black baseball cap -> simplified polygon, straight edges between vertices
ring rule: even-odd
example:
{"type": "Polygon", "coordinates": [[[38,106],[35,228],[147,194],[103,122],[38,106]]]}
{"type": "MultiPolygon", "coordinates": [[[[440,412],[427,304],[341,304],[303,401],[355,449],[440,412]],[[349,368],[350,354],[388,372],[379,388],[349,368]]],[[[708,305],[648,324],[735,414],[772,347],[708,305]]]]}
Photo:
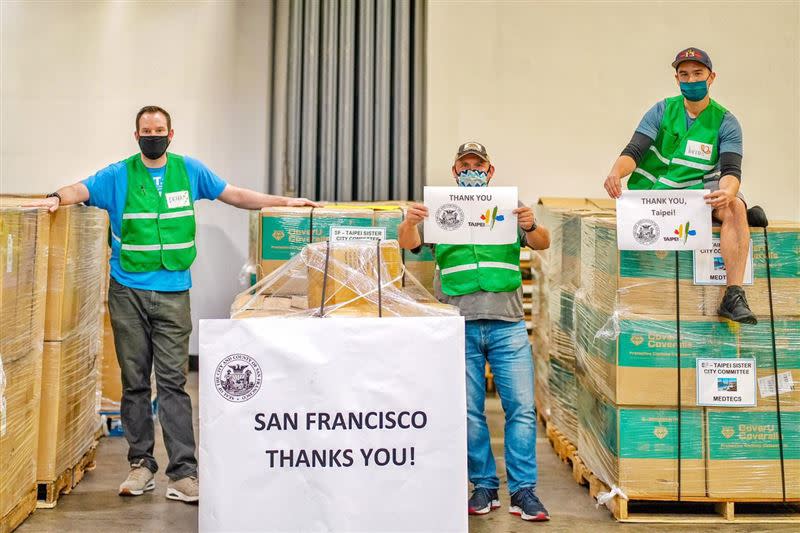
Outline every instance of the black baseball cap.
{"type": "Polygon", "coordinates": [[[491,162],[485,146],[476,142],[467,142],[460,145],[457,150],[454,161],[458,161],[462,157],[469,154],[474,154],[487,162],[491,162]]]}
{"type": "Polygon", "coordinates": [[[687,61],[695,61],[704,65],[710,70],[713,70],[711,59],[705,51],[695,47],[690,47],[679,52],[676,56],[671,66],[676,69],[680,63],[687,61]]]}

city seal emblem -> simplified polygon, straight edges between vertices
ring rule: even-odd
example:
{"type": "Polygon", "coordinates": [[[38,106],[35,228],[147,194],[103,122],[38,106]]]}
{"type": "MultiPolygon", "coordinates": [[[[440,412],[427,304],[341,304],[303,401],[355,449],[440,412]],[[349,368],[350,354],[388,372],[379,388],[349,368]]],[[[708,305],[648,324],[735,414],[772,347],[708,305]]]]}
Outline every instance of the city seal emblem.
{"type": "Polygon", "coordinates": [[[634,238],[639,244],[646,245],[650,245],[656,242],[660,235],[660,230],[657,223],[648,219],[641,219],[633,226],[633,234],[634,238]]]}
{"type": "Polygon", "coordinates": [[[243,402],[252,398],[260,389],[262,382],[262,372],[256,360],[246,354],[237,353],[226,356],[218,365],[215,372],[214,379],[216,388],[222,397],[231,402],[243,402]]]}
{"type": "Polygon", "coordinates": [[[465,219],[465,215],[462,209],[457,204],[442,204],[437,210],[435,214],[435,221],[440,228],[447,231],[452,231],[460,228],[463,224],[465,219]]]}

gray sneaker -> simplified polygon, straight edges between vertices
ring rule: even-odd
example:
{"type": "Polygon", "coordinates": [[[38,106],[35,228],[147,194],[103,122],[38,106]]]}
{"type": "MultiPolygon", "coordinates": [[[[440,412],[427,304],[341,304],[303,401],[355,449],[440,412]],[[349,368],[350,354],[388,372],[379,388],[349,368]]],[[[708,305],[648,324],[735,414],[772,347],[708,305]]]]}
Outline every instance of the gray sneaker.
{"type": "Polygon", "coordinates": [[[146,491],[152,491],[155,487],[154,475],[147,467],[143,466],[144,462],[141,459],[138,463],[130,464],[131,468],[126,480],[119,486],[119,495],[124,496],[137,496],[141,495],[146,491]]]}
{"type": "Polygon", "coordinates": [[[170,480],[166,493],[166,497],[169,499],[177,500],[189,503],[199,502],[199,482],[197,476],[189,476],[176,480],[170,480]]]}

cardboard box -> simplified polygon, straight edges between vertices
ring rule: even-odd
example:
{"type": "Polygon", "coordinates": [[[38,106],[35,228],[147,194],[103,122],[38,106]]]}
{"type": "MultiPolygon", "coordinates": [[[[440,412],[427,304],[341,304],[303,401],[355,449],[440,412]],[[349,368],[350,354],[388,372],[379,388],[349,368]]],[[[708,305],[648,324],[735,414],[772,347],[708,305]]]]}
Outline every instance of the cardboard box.
{"type": "Polygon", "coordinates": [[[36,473],[41,385],[41,366],[46,290],[47,258],[49,227],[46,209],[20,208],[5,198],[0,198],[0,445],[0,517],[7,515],[21,500],[36,489],[36,473]]]}
{"type": "Polygon", "coordinates": [[[645,407],[620,407],[593,393],[585,387],[580,387],[578,397],[579,437],[577,446],[582,460],[592,472],[610,486],[617,486],[630,498],[678,498],[678,468],[680,464],[681,472],[681,497],[701,497],[705,495],[705,479],[703,418],[701,409],[684,409],[681,413],[681,446],[680,463],[678,454],[678,412],[675,408],[645,407]]]}
{"type": "MultiPolygon", "coordinates": [[[[710,497],[738,499],[782,499],[781,468],[777,411],[773,409],[709,409],[706,414],[708,437],[708,493],[710,497]]],[[[781,422],[784,462],[784,474],[787,498],[800,498],[800,409],[782,409],[781,422]]]]}
{"type": "Polygon", "coordinates": [[[96,326],[77,331],[62,341],[45,341],[42,363],[42,386],[39,422],[39,440],[37,478],[39,482],[52,481],[67,469],[75,465],[92,445],[99,421],[96,409],[98,369],[101,355],[98,331],[100,315],[96,326]]]}
{"type": "Polygon", "coordinates": [[[97,321],[102,309],[107,272],[107,215],[100,209],[78,205],[70,205],[58,209],[51,217],[47,288],[48,294],[45,328],[45,341],[63,340],[88,324],[97,321]]]}

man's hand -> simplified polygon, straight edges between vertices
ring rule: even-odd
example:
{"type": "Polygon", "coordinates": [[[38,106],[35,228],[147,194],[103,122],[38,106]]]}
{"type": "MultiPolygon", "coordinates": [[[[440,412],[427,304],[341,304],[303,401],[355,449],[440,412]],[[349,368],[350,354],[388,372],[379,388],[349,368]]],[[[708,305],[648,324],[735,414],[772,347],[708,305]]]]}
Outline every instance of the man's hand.
{"type": "Polygon", "coordinates": [[[416,226],[429,216],[429,211],[427,207],[421,204],[414,203],[407,206],[406,217],[406,221],[413,226],[416,226]]]}
{"type": "Polygon", "coordinates": [[[286,207],[307,207],[305,206],[313,207],[317,208],[322,206],[318,203],[305,198],[295,198],[287,197],[286,207]]]}
{"type": "Polygon", "coordinates": [[[620,198],[622,190],[621,187],[621,180],[619,176],[611,174],[607,177],[604,184],[605,189],[611,198],[620,198]]]}
{"type": "Polygon", "coordinates": [[[513,210],[512,213],[517,215],[518,220],[518,224],[520,228],[527,231],[531,229],[535,221],[535,217],[533,211],[530,207],[524,206],[513,210]]]}
{"type": "Polygon", "coordinates": [[[722,209],[729,206],[734,201],[736,197],[735,193],[727,189],[722,188],[704,196],[705,202],[714,209],[722,209]]]}
{"type": "Polygon", "coordinates": [[[53,213],[58,209],[60,205],[60,201],[58,197],[48,197],[50,198],[37,199],[33,199],[26,203],[21,206],[24,207],[46,207],[49,212],[53,213]]]}

